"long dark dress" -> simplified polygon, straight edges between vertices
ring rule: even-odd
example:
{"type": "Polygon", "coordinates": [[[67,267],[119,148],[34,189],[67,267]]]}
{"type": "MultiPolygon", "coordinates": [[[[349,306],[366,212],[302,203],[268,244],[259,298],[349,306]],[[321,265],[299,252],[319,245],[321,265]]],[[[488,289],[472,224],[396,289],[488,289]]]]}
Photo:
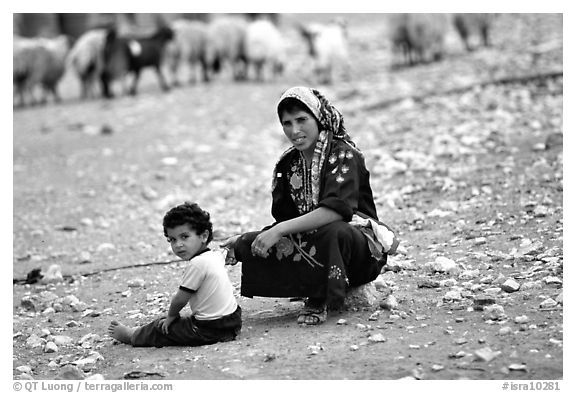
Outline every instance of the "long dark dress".
{"type": "Polygon", "coordinates": [[[334,210],[342,216],[343,220],[326,225],[313,231],[294,234],[283,238],[270,249],[267,259],[251,254],[251,244],[260,231],[242,234],[235,246],[235,256],[242,264],[241,295],[249,297],[257,296],[270,297],[324,297],[332,308],[342,306],[347,288],[361,285],[373,281],[378,275],[386,262],[387,254],[374,257],[370,250],[367,237],[362,231],[348,223],[356,213],[378,220],[367,170],[361,153],[345,141],[333,139],[326,155],[320,179],[318,202],[316,206],[311,206],[311,174],[300,152],[294,148],[290,150],[278,161],[272,192],[272,214],[277,223],[297,217],[317,207],[324,207],[334,210]]]}

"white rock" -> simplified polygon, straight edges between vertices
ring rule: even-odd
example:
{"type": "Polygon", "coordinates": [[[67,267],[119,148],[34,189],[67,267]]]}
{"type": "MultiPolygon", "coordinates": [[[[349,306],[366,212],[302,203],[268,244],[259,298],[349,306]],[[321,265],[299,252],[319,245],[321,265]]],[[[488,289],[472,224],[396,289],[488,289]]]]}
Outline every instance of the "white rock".
{"type": "Polygon", "coordinates": [[[46,340],[42,338],[35,334],[31,334],[33,335],[30,335],[26,342],[26,346],[30,348],[34,348],[42,346],[46,343],[46,340]]]}
{"type": "Polygon", "coordinates": [[[503,290],[509,293],[515,292],[519,290],[520,288],[520,284],[515,280],[511,278],[507,280],[502,284],[501,285],[502,290],[503,290]]]}
{"type": "Polygon", "coordinates": [[[62,274],[60,265],[54,264],[50,265],[46,272],[42,272],[43,277],[42,278],[40,282],[44,284],[53,283],[63,282],[63,276],[62,274]]]}
{"type": "Polygon", "coordinates": [[[71,344],[73,341],[73,339],[71,337],[62,335],[58,335],[53,337],[53,341],[56,345],[61,346],[63,346],[71,344]]]}
{"type": "Polygon", "coordinates": [[[337,325],[345,325],[347,324],[347,320],[345,319],[340,319],[337,321],[337,325]]]}
{"type": "Polygon", "coordinates": [[[143,287],[145,284],[145,280],[140,278],[134,278],[136,279],[129,280],[127,284],[128,284],[128,287],[143,287]]]}
{"type": "Polygon", "coordinates": [[[550,298],[549,298],[540,303],[539,307],[544,309],[556,307],[557,303],[554,299],[550,298]]]}
{"type": "Polygon", "coordinates": [[[376,333],[378,334],[371,335],[368,339],[369,342],[378,343],[385,342],[387,339],[380,333],[376,333]]]}
{"type": "Polygon", "coordinates": [[[458,271],[458,267],[455,261],[446,257],[440,256],[435,259],[435,262],[429,262],[424,265],[425,268],[432,272],[449,273],[454,273],[458,271]]]}
{"type": "Polygon", "coordinates": [[[58,347],[54,342],[50,341],[51,342],[47,342],[44,348],[44,352],[47,353],[51,353],[58,352],[58,347]]]}
{"type": "Polygon", "coordinates": [[[450,279],[441,280],[440,282],[440,286],[443,287],[452,287],[457,285],[458,283],[455,279],[452,278],[450,279]]]}
{"type": "Polygon", "coordinates": [[[525,324],[529,322],[529,317],[525,316],[527,315],[523,315],[515,318],[515,323],[520,324],[525,324]]]}
{"type": "Polygon", "coordinates": [[[399,304],[397,300],[394,295],[389,295],[382,303],[381,301],[380,307],[389,310],[393,310],[398,308],[399,304]]]}
{"type": "Polygon", "coordinates": [[[507,318],[507,316],[504,311],[504,309],[501,305],[495,304],[491,305],[484,308],[484,319],[495,320],[503,320],[507,318]]]}
{"type": "Polygon", "coordinates": [[[18,371],[24,373],[31,373],[32,369],[31,367],[27,365],[22,365],[24,366],[19,366],[15,369],[18,371]]]}
{"type": "Polygon", "coordinates": [[[512,334],[512,328],[508,326],[504,327],[503,327],[500,329],[498,334],[504,336],[502,335],[507,335],[512,334]]]}
{"type": "Polygon", "coordinates": [[[446,293],[443,297],[443,300],[448,301],[457,301],[462,300],[461,292],[457,290],[453,290],[455,291],[450,291],[446,293]]]}
{"type": "Polygon", "coordinates": [[[501,351],[494,351],[489,348],[490,347],[485,347],[474,351],[475,360],[489,362],[501,354],[501,351]]]}

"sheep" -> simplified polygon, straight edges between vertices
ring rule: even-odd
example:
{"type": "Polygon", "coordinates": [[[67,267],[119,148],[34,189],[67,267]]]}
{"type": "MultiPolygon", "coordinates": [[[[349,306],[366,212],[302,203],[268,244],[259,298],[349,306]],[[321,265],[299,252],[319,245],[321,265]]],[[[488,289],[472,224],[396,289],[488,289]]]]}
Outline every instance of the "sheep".
{"type": "Polygon", "coordinates": [[[234,80],[241,80],[246,78],[247,72],[247,60],[245,50],[245,39],[247,23],[245,19],[235,16],[226,16],[213,19],[208,26],[206,57],[208,66],[212,74],[220,72],[222,68],[227,66],[231,68],[234,80]]]}
{"type": "Polygon", "coordinates": [[[156,32],[149,36],[139,37],[119,36],[114,28],[108,30],[105,42],[104,51],[104,70],[101,79],[105,98],[113,98],[113,94],[110,88],[110,82],[120,78],[129,73],[133,74],[133,78],[131,86],[128,93],[132,95],[137,95],[137,88],[141,71],[147,67],[153,67],[157,75],[161,88],[165,91],[170,89],[162,73],[161,67],[164,49],[167,43],[173,39],[174,33],[168,26],[162,26],[156,32]]]}
{"type": "Polygon", "coordinates": [[[481,13],[458,13],[453,15],[453,23],[467,51],[471,51],[475,49],[470,42],[470,38],[476,35],[481,39],[480,44],[486,47],[490,46],[490,42],[489,31],[494,18],[494,14],[481,13]]]}
{"type": "Polygon", "coordinates": [[[350,68],[350,63],[348,49],[348,42],[346,25],[344,21],[340,20],[336,20],[328,24],[312,24],[304,26],[299,26],[299,31],[304,38],[308,46],[308,53],[314,60],[314,70],[319,82],[329,84],[333,82],[335,72],[340,71],[349,72],[350,68]]]}
{"type": "Polygon", "coordinates": [[[272,76],[275,77],[279,75],[283,72],[286,54],[286,45],[280,31],[275,27],[273,23],[265,19],[262,19],[251,22],[247,27],[245,45],[248,66],[252,65],[254,67],[256,80],[260,81],[264,81],[263,69],[267,64],[270,66],[272,76]]]}
{"type": "Polygon", "coordinates": [[[104,67],[104,61],[103,56],[106,37],[106,29],[101,28],[89,30],[80,36],[69,53],[67,61],[68,67],[75,70],[81,82],[81,98],[88,98],[94,96],[94,84],[100,80],[104,67]]]}
{"type": "Polygon", "coordinates": [[[39,103],[46,103],[48,98],[48,93],[52,94],[54,101],[59,102],[61,98],[58,92],[58,85],[66,70],[66,57],[69,50],[69,41],[67,36],[62,35],[54,38],[28,38],[14,37],[13,48],[13,80],[15,87],[15,91],[19,97],[19,105],[22,106],[26,104],[26,95],[30,95],[30,99],[31,103],[37,103],[33,93],[36,86],[40,86],[42,91],[42,97],[39,103]]]}
{"type": "Polygon", "coordinates": [[[165,55],[165,63],[171,73],[173,86],[179,85],[178,76],[178,70],[182,65],[186,65],[188,69],[188,78],[190,83],[196,82],[197,65],[200,65],[202,75],[202,79],[206,82],[209,78],[206,57],[207,26],[205,22],[201,21],[187,20],[176,20],[171,23],[171,27],[174,32],[174,39],[167,45],[165,55]]]}
{"type": "Polygon", "coordinates": [[[411,65],[440,60],[444,54],[444,43],[448,27],[448,21],[446,15],[442,14],[401,14],[393,16],[389,21],[391,30],[390,35],[393,47],[402,50],[405,63],[411,65]]]}

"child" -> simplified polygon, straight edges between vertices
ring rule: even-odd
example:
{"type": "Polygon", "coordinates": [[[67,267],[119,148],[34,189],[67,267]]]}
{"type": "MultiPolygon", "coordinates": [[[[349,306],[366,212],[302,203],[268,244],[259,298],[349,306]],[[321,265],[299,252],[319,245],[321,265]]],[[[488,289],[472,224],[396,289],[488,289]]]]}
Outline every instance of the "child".
{"type": "Polygon", "coordinates": [[[219,252],[210,250],[208,245],[212,239],[212,225],[209,214],[194,203],[187,202],[168,211],[163,220],[164,234],[169,242],[174,253],[180,258],[189,262],[178,289],[171,302],[167,316],[159,318],[148,324],[137,328],[130,328],[113,320],[108,329],[109,334],[118,341],[137,347],[190,346],[197,346],[234,340],[241,328],[241,308],[237,303],[225,267],[223,255],[219,252]],[[192,312],[190,316],[181,317],[179,313],[186,304],[189,304],[192,312]]]}

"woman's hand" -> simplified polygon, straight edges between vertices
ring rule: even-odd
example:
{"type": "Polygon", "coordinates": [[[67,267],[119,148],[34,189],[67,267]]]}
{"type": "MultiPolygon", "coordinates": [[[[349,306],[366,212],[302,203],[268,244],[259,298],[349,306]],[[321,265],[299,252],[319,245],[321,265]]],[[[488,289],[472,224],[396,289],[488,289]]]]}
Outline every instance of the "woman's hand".
{"type": "Polygon", "coordinates": [[[234,235],[236,236],[232,236],[226,240],[219,247],[227,249],[227,254],[225,260],[225,264],[228,265],[234,265],[238,263],[238,262],[235,257],[234,248],[237,241],[241,235],[234,235]]]}
{"type": "Polygon", "coordinates": [[[161,323],[161,331],[166,335],[168,334],[168,330],[170,326],[178,317],[179,316],[167,316],[161,323]]]}
{"type": "Polygon", "coordinates": [[[271,228],[262,232],[256,237],[251,246],[251,250],[253,255],[263,257],[261,258],[266,258],[269,254],[268,250],[273,246],[280,240],[282,236],[276,227],[271,228]]]}

